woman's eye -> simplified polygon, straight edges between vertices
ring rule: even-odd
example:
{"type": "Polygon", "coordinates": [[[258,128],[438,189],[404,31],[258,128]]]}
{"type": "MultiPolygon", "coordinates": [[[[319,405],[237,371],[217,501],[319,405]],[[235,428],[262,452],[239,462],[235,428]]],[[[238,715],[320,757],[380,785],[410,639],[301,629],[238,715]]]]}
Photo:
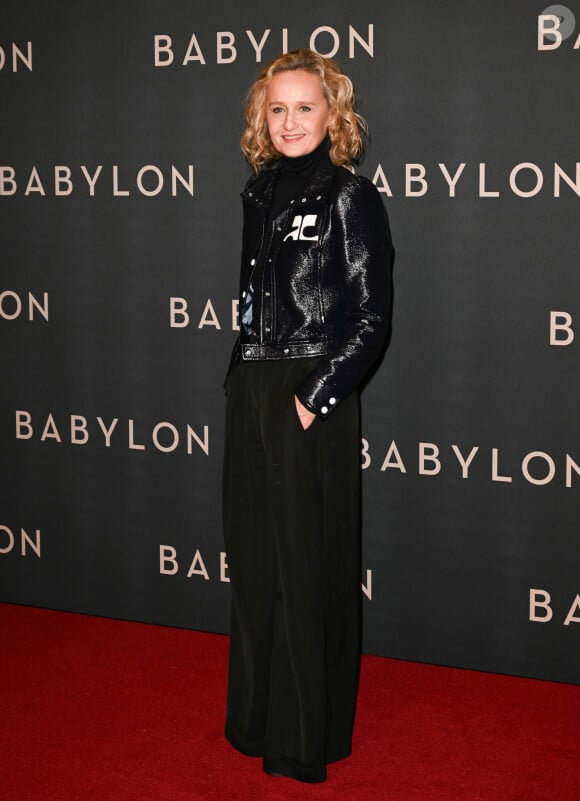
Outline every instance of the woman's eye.
{"type": "Polygon", "coordinates": [[[300,111],[307,112],[311,110],[312,109],[308,106],[301,106],[300,109],[300,111]]]}
{"type": "Polygon", "coordinates": [[[284,110],[280,107],[274,107],[271,109],[272,113],[276,113],[275,114],[279,113],[284,110]]]}

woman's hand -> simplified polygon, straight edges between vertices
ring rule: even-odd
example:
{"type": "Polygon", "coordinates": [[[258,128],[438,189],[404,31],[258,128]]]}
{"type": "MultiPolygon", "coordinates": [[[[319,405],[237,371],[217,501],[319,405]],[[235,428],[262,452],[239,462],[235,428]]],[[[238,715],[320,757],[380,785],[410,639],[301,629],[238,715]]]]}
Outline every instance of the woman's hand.
{"type": "Polygon", "coordinates": [[[316,415],[303,406],[297,396],[295,394],[294,399],[297,412],[301,424],[304,430],[308,429],[315,419],[316,415]]]}

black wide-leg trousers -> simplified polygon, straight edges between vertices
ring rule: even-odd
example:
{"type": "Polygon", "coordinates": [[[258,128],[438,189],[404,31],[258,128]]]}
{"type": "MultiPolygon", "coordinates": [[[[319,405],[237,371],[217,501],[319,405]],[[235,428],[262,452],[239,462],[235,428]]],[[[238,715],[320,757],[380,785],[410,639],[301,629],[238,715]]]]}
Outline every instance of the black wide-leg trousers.
{"type": "Polygon", "coordinates": [[[360,421],[358,392],[349,395],[324,421],[317,417],[308,430],[303,430],[295,409],[294,390],[317,362],[317,357],[238,363],[226,381],[226,424],[223,475],[223,525],[232,594],[231,631],[225,737],[243,754],[263,757],[263,770],[309,782],[324,781],[328,763],[350,755],[360,660],[361,597],[360,576],[360,421]]]}

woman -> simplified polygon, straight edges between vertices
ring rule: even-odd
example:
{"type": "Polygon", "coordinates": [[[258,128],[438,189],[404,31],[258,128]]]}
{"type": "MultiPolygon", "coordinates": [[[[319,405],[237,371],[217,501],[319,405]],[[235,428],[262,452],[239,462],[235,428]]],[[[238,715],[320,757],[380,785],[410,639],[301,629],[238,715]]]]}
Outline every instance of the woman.
{"type": "Polygon", "coordinates": [[[223,521],[232,592],[232,610],[226,736],[241,753],[262,757],[265,772],[308,782],[324,781],[327,764],[350,755],[360,656],[360,456],[359,385],[382,350],[389,326],[391,241],[384,205],[373,183],[346,168],[361,155],[366,124],[355,111],[352,84],[335,63],[306,48],[279,56],[263,69],[248,95],[246,107],[247,126],[240,145],[254,172],[243,192],[244,219],[240,289],[240,330],[226,378],[226,437],[223,479],[223,521]]]}

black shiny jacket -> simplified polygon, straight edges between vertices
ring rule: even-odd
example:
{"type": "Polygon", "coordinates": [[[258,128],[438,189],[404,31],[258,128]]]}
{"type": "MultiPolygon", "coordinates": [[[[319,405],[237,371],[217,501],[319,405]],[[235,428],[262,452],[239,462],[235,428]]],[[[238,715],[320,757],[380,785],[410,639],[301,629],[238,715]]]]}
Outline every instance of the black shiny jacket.
{"type": "Polygon", "coordinates": [[[305,408],[324,418],[357,387],[379,355],[388,333],[390,316],[392,243],[387,215],[380,194],[371,181],[332,163],[328,157],[317,169],[300,195],[266,227],[279,162],[251,177],[242,193],[244,217],[239,302],[242,309],[245,292],[257,267],[263,270],[260,291],[260,331],[249,337],[242,328],[234,346],[226,380],[238,361],[321,356],[314,368],[294,390],[305,408]]]}

